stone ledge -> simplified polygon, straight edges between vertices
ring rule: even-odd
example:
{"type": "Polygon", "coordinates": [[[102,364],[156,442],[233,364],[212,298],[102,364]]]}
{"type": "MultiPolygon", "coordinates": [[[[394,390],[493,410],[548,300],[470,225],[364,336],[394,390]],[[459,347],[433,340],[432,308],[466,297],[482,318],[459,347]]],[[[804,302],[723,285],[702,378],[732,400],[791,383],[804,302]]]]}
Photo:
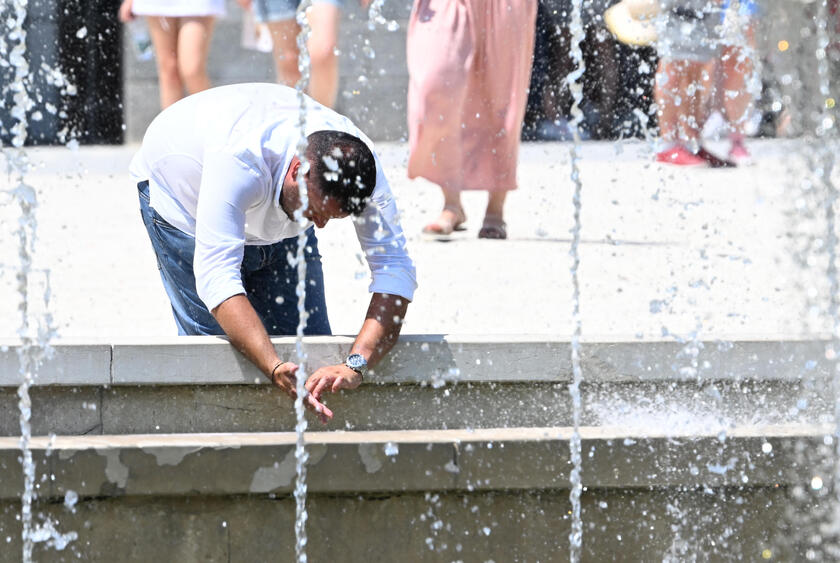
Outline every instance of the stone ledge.
{"type": "MultiPolygon", "coordinates": [[[[566,427],[545,428],[505,428],[474,430],[427,430],[355,432],[311,432],[306,435],[309,457],[308,488],[311,493],[363,493],[436,490],[535,490],[568,488],[570,470],[569,443],[573,429],[566,427]]],[[[31,442],[38,471],[55,477],[39,483],[38,497],[57,497],[72,489],[81,496],[168,495],[225,495],[259,493],[290,494],[295,481],[294,432],[272,433],[36,437],[31,442]]],[[[581,427],[584,486],[598,488],[768,486],[811,482],[816,464],[814,456],[825,436],[834,432],[831,425],[794,424],[770,426],[746,426],[730,429],[724,441],[715,435],[676,435],[660,430],[638,434],[619,427],[581,427]]],[[[0,482],[0,498],[19,497],[22,486],[18,438],[0,438],[0,467],[5,478],[0,482]]]]}
{"type": "MultiPolygon", "coordinates": [[[[112,348],[109,343],[94,343],[57,343],[52,346],[53,352],[51,359],[38,368],[36,385],[106,385],[111,382],[112,348]]],[[[19,361],[17,353],[20,341],[14,340],[0,339],[0,386],[16,386],[20,384],[19,361]]]]}
{"type": "MultiPolygon", "coordinates": [[[[815,339],[777,338],[719,340],[700,343],[698,372],[689,369],[692,360],[685,344],[669,341],[600,340],[590,337],[581,344],[584,378],[591,382],[670,381],[702,378],[728,380],[796,380],[804,376],[828,377],[831,367],[824,355],[825,340],[815,339]]],[[[169,337],[125,342],[55,343],[55,356],[39,370],[36,385],[107,385],[268,384],[267,380],[223,339],[216,337],[169,337]]],[[[374,383],[514,382],[536,381],[569,382],[571,375],[569,340],[563,338],[522,335],[405,335],[367,380],[374,383]]],[[[307,367],[309,371],[342,361],[352,345],[352,337],[306,337],[307,367]]],[[[16,350],[17,342],[4,340],[0,344],[0,386],[15,386],[19,384],[16,350]]],[[[294,359],[294,337],[273,338],[282,359],[294,359]]]]}
{"type": "MultiPolygon", "coordinates": [[[[292,401],[277,389],[267,385],[126,385],[106,387],[42,386],[31,389],[33,434],[90,435],[274,432],[293,431],[296,424],[292,401]]],[[[635,431],[659,425],[684,434],[738,426],[833,421],[834,403],[823,393],[824,383],[807,379],[790,381],[711,382],[705,381],[595,383],[581,385],[581,426],[624,426],[635,431]]],[[[572,424],[572,401],[566,383],[538,382],[507,383],[469,382],[439,386],[410,384],[366,385],[359,389],[331,395],[325,400],[336,415],[327,427],[312,429],[365,431],[384,430],[568,426],[572,424]]],[[[20,435],[17,389],[0,387],[0,436],[20,435]]]]}

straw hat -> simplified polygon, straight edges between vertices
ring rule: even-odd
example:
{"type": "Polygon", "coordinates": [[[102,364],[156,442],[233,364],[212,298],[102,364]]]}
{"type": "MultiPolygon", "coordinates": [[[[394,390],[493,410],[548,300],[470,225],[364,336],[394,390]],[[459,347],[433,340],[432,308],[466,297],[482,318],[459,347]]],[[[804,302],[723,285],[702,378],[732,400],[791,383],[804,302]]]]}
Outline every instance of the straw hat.
{"type": "Polygon", "coordinates": [[[656,17],[660,11],[659,0],[622,0],[606,10],[604,14],[605,25],[618,41],[633,46],[645,46],[653,44],[657,39],[656,26],[656,17]]]}

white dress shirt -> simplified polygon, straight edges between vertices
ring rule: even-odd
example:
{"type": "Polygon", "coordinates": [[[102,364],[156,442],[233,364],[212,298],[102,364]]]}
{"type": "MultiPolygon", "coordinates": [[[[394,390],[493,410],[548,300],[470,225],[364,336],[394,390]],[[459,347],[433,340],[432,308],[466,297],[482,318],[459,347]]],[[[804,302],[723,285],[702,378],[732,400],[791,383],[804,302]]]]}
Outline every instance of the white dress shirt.
{"type": "MultiPolygon", "coordinates": [[[[194,269],[198,294],[210,311],[231,296],[244,293],[240,270],[245,245],[265,245],[296,236],[312,224],[303,226],[288,217],[280,205],[281,188],[300,139],[299,104],[296,90],[281,85],[254,83],[218,87],[185,98],[163,111],[148,128],[141,147],[131,162],[129,171],[134,182],[149,180],[150,204],[167,222],[196,239],[194,269]]],[[[360,138],[373,152],[377,169],[376,186],[363,214],[354,220],[356,233],[372,273],[369,291],[397,295],[411,300],[417,285],[414,266],[405,249],[405,238],[399,223],[395,201],[372,143],[350,120],[306,97],[306,135],[322,130],[342,131],[360,138]]]]}

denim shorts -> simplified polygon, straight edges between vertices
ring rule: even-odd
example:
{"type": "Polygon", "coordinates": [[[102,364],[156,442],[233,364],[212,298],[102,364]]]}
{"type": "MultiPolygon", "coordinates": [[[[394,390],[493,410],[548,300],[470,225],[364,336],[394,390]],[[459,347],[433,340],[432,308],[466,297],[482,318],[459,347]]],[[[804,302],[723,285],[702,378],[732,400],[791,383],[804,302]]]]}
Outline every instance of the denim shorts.
{"type": "MultiPolygon", "coordinates": [[[[260,23],[295,19],[296,12],[301,0],[253,0],[252,5],[255,20],[260,23]]],[[[313,4],[317,4],[321,3],[330,4],[340,8],[344,5],[344,0],[313,0],[313,4]]]]}
{"type": "MultiPolygon", "coordinates": [[[[163,285],[171,304],[179,335],[221,335],[225,333],[198,296],[193,269],[195,239],[166,222],[149,204],[149,183],[145,181],[138,184],[141,215],[155,253],[163,285]]],[[[296,288],[298,278],[297,268],[287,264],[287,253],[297,254],[297,236],[269,245],[246,245],[241,268],[242,281],[248,298],[270,335],[296,335],[298,319],[296,288]]],[[[308,335],[331,335],[326,306],[322,266],[313,227],[307,231],[307,246],[304,254],[307,262],[305,307],[309,315],[304,333],[308,335]]]]}

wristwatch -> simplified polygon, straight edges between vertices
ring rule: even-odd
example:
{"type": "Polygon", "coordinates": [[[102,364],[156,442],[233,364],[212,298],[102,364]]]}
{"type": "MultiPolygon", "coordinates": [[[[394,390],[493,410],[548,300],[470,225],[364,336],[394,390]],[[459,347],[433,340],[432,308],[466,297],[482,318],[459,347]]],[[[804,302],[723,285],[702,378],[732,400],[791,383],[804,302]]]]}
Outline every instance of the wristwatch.
{"type": "Polygon", "coordinates": [[[368,368],[367,361],[363,355],[355,353],[348,356],[345,361],[345,365],[359,374],[363,379],[367,374],[368,368]]]}

